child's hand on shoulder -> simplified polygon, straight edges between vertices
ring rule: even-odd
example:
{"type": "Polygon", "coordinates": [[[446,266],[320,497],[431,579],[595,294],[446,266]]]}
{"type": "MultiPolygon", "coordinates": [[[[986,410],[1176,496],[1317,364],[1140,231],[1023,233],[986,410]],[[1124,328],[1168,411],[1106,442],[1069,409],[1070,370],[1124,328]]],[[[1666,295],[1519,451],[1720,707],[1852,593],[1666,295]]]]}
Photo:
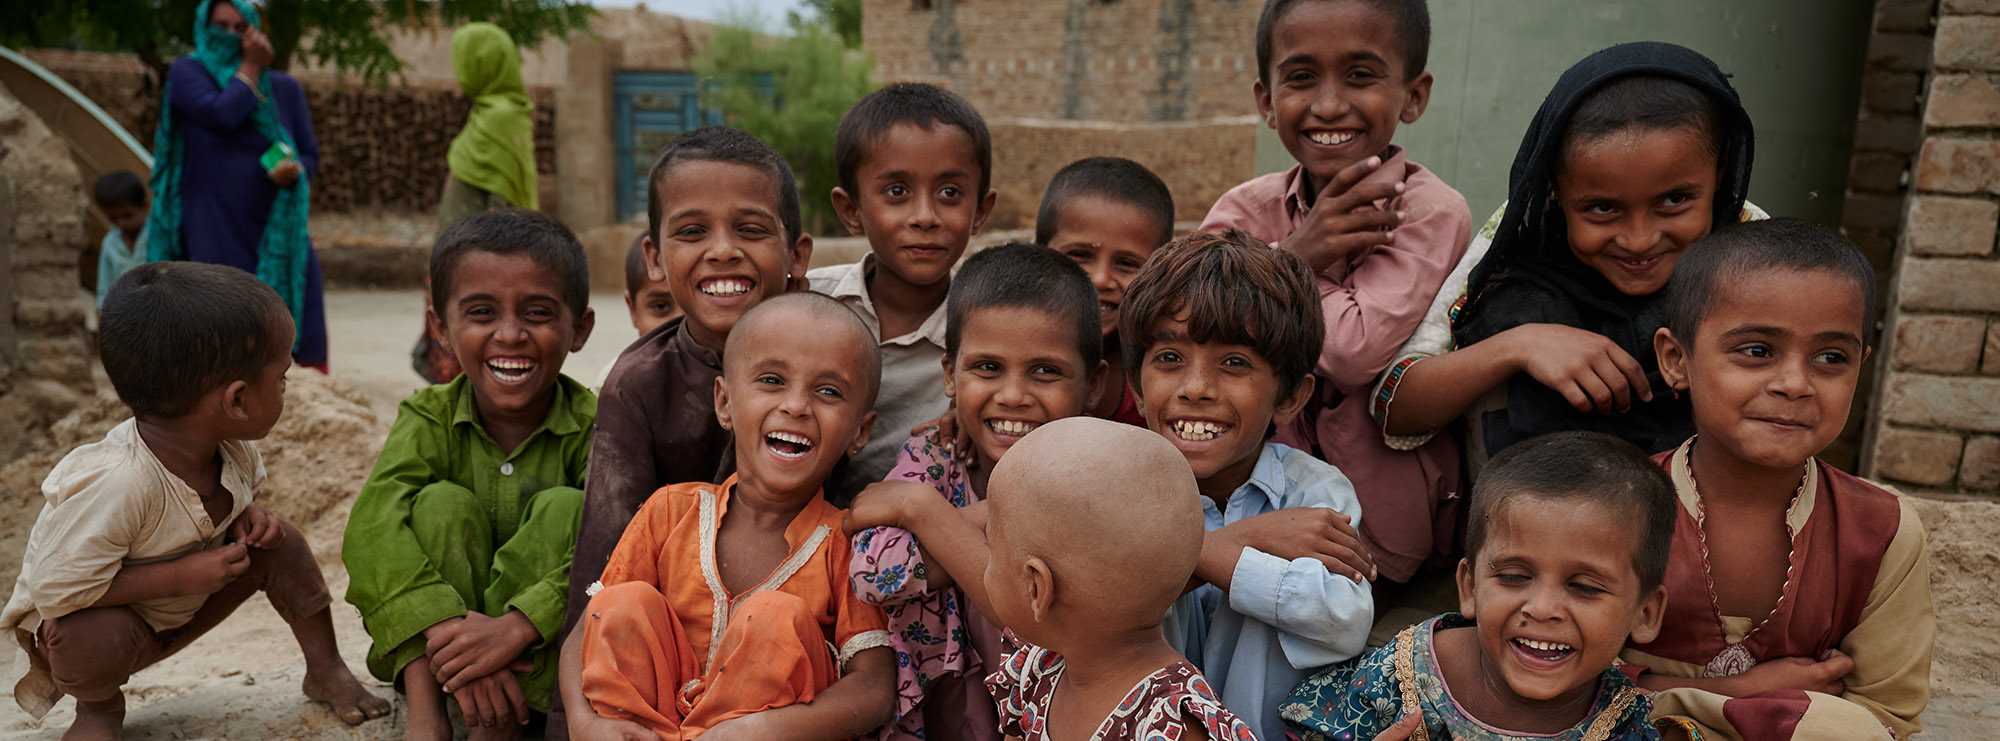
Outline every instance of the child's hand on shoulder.
{"type": "Polygon", "coordinates": [[[276,517],[260,506],[250,505],[230,524],[228,540],[261,549],[272,549],[284,544],[285,535],[276,517]]]}
{"type": "Polygon", "coordinates": [[[1302,225],[1289,237],[1277,245],[1298,255],[1317,273],[1363,249],[1393,242],[1395,228],[1400,224],[1402,213],[1377,209],[1372,205],[1375,201],[1396,196],[1404,190],[1402,182],[1361,184],[1362,180],[1382,164],[1381,157],[1371,157],[1339,171],[1319,192],[1302,225]]]}
{"type": "Polygon", "coordinates": [[[1331,572],[1358,582],[1375,578],[1377,571],[1370,555],[1347,516],[1335,510],[1322,507],[1297,507],[1278,510],[1231,523],[1209,534],[1209,538],[1222,538],[1227,547],[1240,551],[1240,547],[1248,547],[1288,561],[1304,558],[1319,560],[1331,572]]]}
{"type": "Polygon", "coordinates": [[[950,505],[934,488],[910,481],[882,481],[869,484],[856,495],[843,522],[843,529],[850,536],[873,527],[910,527],[910,523],[928,512],[929,508],[941,505],[949,509],[950,505]]]}
{"type": "Polygon", "coordinates": [[[1562,396],[1579,411],[1606,414],[1628,411],[1634,401],[1651,402],[1651,387],[1639,362],[1609,338],[1590,331],[1558,324],[1525,324],[1505,331],[1492,339],[1504,339],[1517,367],[1562,396]]]}
{"type": "Polygon", "coordinates": [[[213,594],[228,585],[246,571],[249,566],[249,557],[245,545],[240,542],[232,542],[213,548],[197,551],[175,561],[177,567],[174,572],[177,594],[213,594]]]}
{"type": "Polygon", "coordinates": [[[1792,689],[1818,692],[1835,696],[1841,695],[1845,688],[1843,678],[1855,668],[1853,660],[1838,650],[1830,649],[1817,660],[1803,657],[1789,657],[1769,660],[1758,664],[1736,678],[1737,686],[1733,692],[1725,693],[1738,697],[1779,689],[1792,689]]]}
{"type": "Polygon", "coordinates": [[[967,451],[972,450],[969,432],[958,427],[956,417],[956,402],[953,398],[941,417],[923,422],[911,428],[909,435],[914,436],[932,433],[931,441],[949,454],[956,456],[960,450],[967,451]]]}

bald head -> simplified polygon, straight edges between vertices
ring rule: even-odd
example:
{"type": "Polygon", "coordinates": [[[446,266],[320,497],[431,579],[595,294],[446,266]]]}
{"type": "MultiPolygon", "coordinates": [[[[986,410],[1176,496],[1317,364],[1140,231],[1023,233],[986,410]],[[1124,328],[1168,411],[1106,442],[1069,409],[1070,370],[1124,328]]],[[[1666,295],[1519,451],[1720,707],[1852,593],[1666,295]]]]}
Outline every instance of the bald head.
{"type": "Polygon", "coordinates": [[[865,378],[867,391],[864,398],[866,408],[873,408],[880,383],[881,363],[875,335],[852,310],[837,300],[818,293],[794,291],[769,298],[748,310],[738,321],[726,340],[723,356],[723,376],[728,379],[752,353],[758,336],[772,331],[803,331],[812,333],[820,343],[853,342],[866,351],[859,353],[867,367],[852,369],[858,378],[865,378]]]}
{"type": "Polygon", "coordinates": [[[1156,621],[1183,589],[1199,557],[1204,530],[1202,512],[1194,475],[1184,456],[1160,435],[1139,427],[1087,417],[1071,417],[1040,426],[1011,447],[992,472],[989,488],[991,516],[1012,552],[1023,557],[1038,556],[1048,563],[1058,580],[1061,599],[1111,619],[1156,621]]]}

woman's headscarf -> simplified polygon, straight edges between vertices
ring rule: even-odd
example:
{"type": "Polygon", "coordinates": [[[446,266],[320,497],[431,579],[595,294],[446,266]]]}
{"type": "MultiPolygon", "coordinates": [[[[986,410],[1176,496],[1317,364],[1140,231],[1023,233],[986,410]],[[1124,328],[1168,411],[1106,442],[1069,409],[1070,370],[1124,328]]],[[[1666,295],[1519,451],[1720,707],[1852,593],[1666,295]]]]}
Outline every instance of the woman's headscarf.
{"type": "MultiPolygon", "coordinates": [[[[1479,314],[1508,312],[1510,306],[1484,305],[1480,298],[1494,287],[1516,280],[1537,284],[1569,299],[1584,313],[1635,317],[1657,303],[1660,296],[1628,297],[1571,253],[1563,214],[1555,198],[1555,171],[1565,154],[1567,128],[1573,114],[1592,93],[1619,79],[1635,76],[1663,77],[1686,83],[1710,98],[1722,146],[1719,156],[1720,171],[1712,208],[1715,227],[1735,222],[1744,207],[1750,179],[1754,139],[1751,119],[1727,77],[1712,60],[1688,48],[1663,42],[1633,42],[1602,49],[1569,68],[1556,83],[1532,121],[1511,168],[1507,206],[1487,254],[1469,275],[1467,301],[1455,324],[1460,346],[1485,338],[1464,336],[1479,314]]],[[[1649,329],[1643,354],[1651,356],[1649,329]]]]}
{"type": "Polygon", "coordinates": [[[1636,76],[1669,78],[1690,85],[1711,100],[1720,148],[1712,221],[1714,228],[1737,221],[1744,208],[1750,179],[1754,139],[1751,119],[1726,76],[1713,61],[1685,47],[1657,41],[1616,45],[1590,55],[1563,73],[1532,121],[1510,171],[1509,199],[1490,249],[1470,274],[1464,306],[1453,321],[1453,336],[1458,346],[1470,345],[1517,325],[1560,320],[1609,338],[1639,362],[1654,390],[1654,401],[1643,405],[1635,399],[1630,412],[1608,418],[1577,413],[1562,396],[1529,379],[1510,380],[1505,426],[1485,426],[1489,452],[1541,432],[1597,426],[1650,450],[1677,443],[1692,432],[1686,401],[1675,398],[1659,374],[1651,337],[1664,320],[1664,291],[1644,296],[1628,296],[1570,252],[1564,216],[1555,198],[1555,172],[1562,162],[1570,119],[1591,94],[1620,79],[1636,76]]]}
{"type": "Polygon", "coordinates": [[[491,23],[473,22],[458,29],[452,37],[452,65],[462,91],[474,101],[464,129],[452,142],[448,154],[449,170],[461,181],[505,198],[511,205],[527,209],[538,209],[537,176],[534,154],[533,125],[529,113],[533,109],[520,72],[520,56],[513,41],[503,29],[491,23]]]}
{"type": "MultiPolygon", "coordinates": [[[[258,248],[257,277],[277,290],[296,324],[302,320],[309,247],[307,225],[310,184],[303,172],[293,186],[278,188],[258,248]]],[[[172,81],[163,88],[161,117],[157,129],[150,185],[154,196],[147,223],[149,261],[187,259],[181,226],[181,197],[187,147],[172,110],[172,81]]],[[[194,32],[196,47],[192,57],[201,62],[221,87],[226,88],[242,60],[241,36],[208,22],[214,0],[204,0],[197,9],[194,32]]],[[[259,75],[255,87],[259,100],[250,117],[258,134],[273,142],[282,142],[296,153],[298,145],[280,121],[267,71],[259,75]]],[[[246,0],[230,0],[250,26],[260,25],[256,9],[246,0]]]]}

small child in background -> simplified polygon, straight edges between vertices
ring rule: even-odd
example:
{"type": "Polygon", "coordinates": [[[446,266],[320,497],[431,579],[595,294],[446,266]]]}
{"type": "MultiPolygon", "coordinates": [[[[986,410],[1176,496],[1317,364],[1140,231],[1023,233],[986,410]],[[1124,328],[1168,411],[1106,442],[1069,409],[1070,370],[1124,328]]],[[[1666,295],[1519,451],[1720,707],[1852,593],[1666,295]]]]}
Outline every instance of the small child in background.
{"type": "MultiPolygon", "coordinates": [[[[633,327],[641,338],[669,320],[682,315],[663,276],[660,280],[651,280],[644,248],[645,236],[642,232],[631,244],[624,263],[625,290],[623,297],[633,327]]],[[[601,369],[592,386],[593,390],[600,389],[617,363],[615,358],[601,369]]]]}
{"type": "Polygon", "coordinates": [[[1126,384],[1118,333],[1119,315],[1127,287],[1154,252],[1173,237],[1174,206],[1170,189],[1154,174],[1136,162],[1118,157],[1090,157],[1069,164],[1053,176],[1044,191],[1036,219],[1036,242],[1066,255],[1084,268],[1097,292],[1104,359],[1108,364],[1107,378],[1117,386],[1107,386],[1085,412],[1097,417],[1145,427],[1145,419],[1139,414],[1136,396],[1126,384]]]}
{"type": "Polygon", "coordinates": [[[1348,480],[1336,468],[1301,451],[1267,440],[1272,429],[1295,420],[1314,390],[1311,369],[1324,337],[1313,274],[1303,259],[1234,230],[1224,233],[1198,232],[1168,243],[1133,280],[1121,310],[1126,372],[1151,429],[1183,452],[1197,479],[1206,534],[1191,591],[1174,603],[1164,623],[1168,641],[1208,675],[1225,705],[1268,739],[1285,733],[1275,707],[1310,669],[1355,657],[1363,650],[1373,620],[1372,565],[1355,529],[1363,511],[1348,480]]]}
{"type": "Polygon", "coordinates": [[[581,490],[597,400],[584,386],[559,373],[568,355],[582,348],[594,325],[584,249],[566,227],[534,211],[502,208],[461,218],[438,236],[431,258],[431,331],[458,360],[464,372],[448,383],[426,387],[403,401],[374,469],[358,495],[347,524],[342,557],[351,577],[346,599],[358,608],[370,637],[369,668],[379,679],[398,683],[407,696],[409,737],[449,739],[453,732],[444,700],[453,695],[475,738],[513,738],[533,710],[544,711],[554,683],[558,632],[567,610],[568,569],[584,495],[581,490]]]}
{"type": "Polygon", "coordinates": [[[937,364],[944,350],[945,306],[953,268],[993,208],[991,138],[983,118],[961,97],[932,85],[898,82],[864,96],[843,115],[834,141],[840,184],[831,191],[833,205],[848,232],[868,238],[871,253],[856,263],[811,270],[811,290],[837,298],[856,311],[877,335],[883,362],[882,390],[876,405],[877,428],[891,434],[876,435],[829,489],[843,503],[862,487],[881,480],[895,464],[904,431],[943,415],[948,406],[937,364]]]}
{"type": "Polygon", "coordinates": [[[1370,414],[1373,384],[1423,318],[1430,302],[1467,247],[1471,231],[1471,215],[1463,196],[1392,143],[1398,124],[1416,123],[1426,109],[1434,78],[1426,71],[1431,21],[1425,0],[1267,0],[1257,30],[1258,78],[1253,87],[1260,113],[1299,165],[1243,183],[1218,199],[1200,227],[1205,230],[1237,228],[1305,259],[1316,276],[1326,333],[1316,360],[1317,394],[1297,421],[1282,426],[1277,440],[1321,457],[1353,481],[1369,520],[1359,531],[1387,580],[1405,583],[1425,561],[1446,557],[1455,550],[1457,493],[1462,490],[1457,448],[1447,435],[1411,449],[1389,448],[1370,414]]]}
{"type": "Polygon", "coordinates": [[[351,725],[388,714],[390,703],[363,690],[339,656],[326,586],[303,533],[251,502],[264,491],[265,470],[254,441],[265,437],[281,416],[295,326],[277,293],[253,276],[236,268],[191,262],[167,262],[136,266],[112,286],[104,304],[98,347],[107,377],[133,415],[96,442],[71,451],[41,486],[47,502],[36,518],[0,626],[23,653],[12,693],[20,708],[39,720],[65,693],[77,699],[76,717],[65,738],[118,738],[126,715],[122,687],[133,674],[177,652],[223,621],[254,593],[262,591],[296,638],[307,661],[302,690],[351,725]]]}
{"type": "Polygon", "coordinates": [[[979,594],[984,552],[980,528],[960,512],[985,500],[991,474],[1009,448],[1034,429],[1053,421],[1082,414],[1107,377],[1100,357],[1099,304],[1088,278],[1068,258],[1035,245],[1017,243],[985,249],[964,261],[948,300],[944,366],[945,392],[955,403],[956,427],[971,439],[960,455],[949,454],[936,432],[909,437],[887,479],[858,494],[845,523],[854,549],[849,580],[862,601],[883,606],[898,655],[898,717],[885,738],[996,738],[994,700],[982,682],[1003,656],[999,631],[982,611],[983,600],[966,601],[966,593],[979,594]]]}
{"type": "Polygon", "coordinates": [[[101,311],[110,288],[122,275],[133,267],[148,261],[144,228],[149,211],[149,198],[145,184],[136,174],[124,169],[102,175],[93,185],[93,200],[111,226],[102,240],[97,266],[96,305],[101,311]]]}
{"type": "Polygon", "coordinates": [[[1927,704],[1936,627],[1924,528],[1915,509],[1894,493],[1826,465],[1814,456],[1837,438],[1849,415],[1873,323],[1875,274],[1859,249],[1832,230],[1791,218],[1731,225],[1696,243],[1680,260],[1666,295],[1666,327],[1657,331],[1654,344],[1666,384],[1690,399],[1697,436],[1655,458],[1671,474],[1680,506],[1666,579],[1668,598],[1662,635],[1649,645],[1628,647],[1623,659],[1647,670],[1636,681],[1655,694],[1656,715],[1691,715],[1707,739],[1905,739],[1922,729],[1920,716],[1927,704]]]}
{"type": "Polygon", "coordinates": [[[1599,433],[1569,432],[1529,440],[1495,457],[1476,483],[1470,500],[1466,554],[1456,569],[1460,611],[1425,620],[1355,661],[1328,668],[1303,682],[1278,711],[1306,741],[1378,738],[1401,718],[1421,717],[1414,731],[1429,738],[1472,739],[1550,738],[1561,741],[1646,740],[1661,738],[1648,719],[1648,699],[1612,664],[1628,639],[1641,644],[1658,634],[1667,593],[1661,584],[1674,527],[1672,486],[1643,452],[1627,443],[1599,433]]]}
{"type": "MultiPolygon", "coordinates": [[[[712,125],[681,134],[657,155],[648,178],[648,228],[643,245],[648,281],[664,281],[682,315],[645,334],[622,352],[604,383],[585,485],[586,501],[576,540],[565,632],[571,632],[588,600],[585,590],[596,581],[635,512],[663,485],[690,482],[722,483],[735,469],[732,435],[719,424],[712,406],[727,337],[746,311],[768,298],[803,288],[813,240],[803,231],[797,186],[790,166],[762,139],[735,129],[712,125]]],[[[566,739],[561,694],[551,700],[550,736],[566,739]]]]}
{"type": "Polygon", "coordinates": [[[589,600],[586,616],[564,644],[562,687],[573,736],[596,738],[691,738],[701,734],[756,739],[845,738],[860,736],[889,721],[894,707],[895,660],[880,608],[860,602],[847,584],[849,549],[841,530],[842,511],[825,502],[821,489],[838,460],[857,451],[869,438],[880,361],[872,333],[849,309],[829,297],[799,293],[771,298],[745,314],[729,335],[722,381],[713,390],[715,415],[736,439],[737,473],[721,485],[700,481],[662,487],[634,516],[589,600]]]}
{"type": "Polygon", "coordinates": [[[1028,741],[1053,739],[1221,739],[1251,741],[1259,737],[1218,700],[1200,671],[1163,639],[1159,616],[1185,588],[1201,555],[1199,495],[1186,460],[1154,434],[1110,421],[1081,417],[1051,422],[1026,435],[994,471],[988,539],[990,554],[981,580],[995,617],[1024,643],[985,681],[1000,703],[1001,733],[1028,741]]]}

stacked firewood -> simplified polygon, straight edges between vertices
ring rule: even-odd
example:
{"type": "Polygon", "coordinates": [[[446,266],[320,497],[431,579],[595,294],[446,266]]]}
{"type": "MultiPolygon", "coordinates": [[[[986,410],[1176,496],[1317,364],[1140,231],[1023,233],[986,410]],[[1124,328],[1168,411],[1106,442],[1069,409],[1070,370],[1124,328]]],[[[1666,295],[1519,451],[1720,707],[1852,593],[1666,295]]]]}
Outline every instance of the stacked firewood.
{"type": "MultiPolygon", "coordinates": [[[[312,210],[318,214],[378,210],[407,212],[435,210],[448,170],[446,155],[451,141],[464,126],[471,102],[458,91],[441,88],[405,87],[378,89],[310,83],[306,87],[321,155],[320,171],[312,186],[312,210]]],[[[531,93],[535,103],[536,158],[538,170],[545,178],[555,171],[554,95],[544,88],[531,93]]]]}

